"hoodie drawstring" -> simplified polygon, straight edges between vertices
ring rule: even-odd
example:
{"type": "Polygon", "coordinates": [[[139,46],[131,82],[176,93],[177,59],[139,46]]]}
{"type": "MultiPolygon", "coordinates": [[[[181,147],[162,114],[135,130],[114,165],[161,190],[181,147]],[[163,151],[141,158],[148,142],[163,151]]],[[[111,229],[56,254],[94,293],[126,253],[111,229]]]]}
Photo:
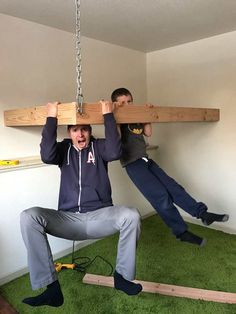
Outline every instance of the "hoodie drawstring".
{"type": "Polygon", "coordinates": [[[71,145],[70,143],[67,154],[67,165],[70,165],[69,157],[70,153],[71,145]]]}
{"type": "Polygon", "coordinates": [[[93,142],[91,142],[92,148],[93,162],[94,166],[95,164],[95,155],[93,142]]]}

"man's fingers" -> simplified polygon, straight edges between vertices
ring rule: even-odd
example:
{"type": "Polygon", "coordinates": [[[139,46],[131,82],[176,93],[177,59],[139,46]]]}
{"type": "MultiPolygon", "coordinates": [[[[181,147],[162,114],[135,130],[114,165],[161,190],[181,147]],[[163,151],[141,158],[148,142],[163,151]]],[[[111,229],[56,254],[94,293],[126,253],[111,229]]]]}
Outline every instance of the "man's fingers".
{"type": "Polygon", "coordinates": [[[100,100],[100,102],[102,106],[102,113],[104,114],[113,112],[114,107],[112,102],[103,100],[100,100]]]}
{"type": "Polygon", "coordinates": [[[52,117],[57,117],[58,109],[58,105],[61,103],[57,101],[53,102],[50,102],[46,105],[47,109],[47,116],[52,117]]]}

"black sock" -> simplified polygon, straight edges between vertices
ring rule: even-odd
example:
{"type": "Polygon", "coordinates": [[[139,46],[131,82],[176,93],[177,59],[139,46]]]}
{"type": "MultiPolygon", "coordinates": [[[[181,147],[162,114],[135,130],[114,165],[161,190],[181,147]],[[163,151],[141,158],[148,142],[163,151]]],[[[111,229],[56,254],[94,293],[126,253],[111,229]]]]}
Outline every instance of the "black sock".
{"type": "Polygon", "coordinates": [[[120,290],[124,292],[129,295],[135,295],[142,291],[142,286],[141,284],[137,284],[127,280],[122,277],[122,275],[121,275],[115,271],[114,274],[114,285],[115,289],[120,290]]]}
{"type": "Polygon", "coordinates": [[[181,240],[179,241],[187,242],[189,243],[198,245],[202,247],[203,246],[206,244],[206,240],[188,231],[185,231],[185,232],[177,236],[177,239],[181,240]]]}
{"type": "Polygon", "coordinates": [[[213,223],[214,222],[224,222],[228,221],[229,217],[229,215],[225,214],[219,214],[211,213],[206,211],[206,212],[203,213],[200,217],[204,225],[209,225],[213,223]]]}
{"type": "Polygon", "coordinates": [[[64,301],[63,295],[61,291],[60,285],[58,281],[58,280],[54,282],[47,286],[47,289],[41,294],[35,297],[31,297],[23,299],[22,302],[32,306],[41,306],[46,305],[54,307],[58,307],[62,305],[64,301]]]}

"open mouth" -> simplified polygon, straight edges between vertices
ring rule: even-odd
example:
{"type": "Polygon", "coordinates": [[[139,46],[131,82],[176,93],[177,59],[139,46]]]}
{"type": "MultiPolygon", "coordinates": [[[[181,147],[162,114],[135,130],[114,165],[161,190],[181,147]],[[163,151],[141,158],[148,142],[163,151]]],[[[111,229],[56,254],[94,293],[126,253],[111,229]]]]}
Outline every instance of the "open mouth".
{"type": "Polygon", "coordinates": [[[80,144],[78,145],[86,143],[86,139],[80,139],[82,140],[78,140],[78,144],[80,144]]]}
{"type": "Polygon", "coordinates": [[[83,143],[87,140],[85,139],[80,139],[82,140],[78,140],[78,143],[83,143]]]}

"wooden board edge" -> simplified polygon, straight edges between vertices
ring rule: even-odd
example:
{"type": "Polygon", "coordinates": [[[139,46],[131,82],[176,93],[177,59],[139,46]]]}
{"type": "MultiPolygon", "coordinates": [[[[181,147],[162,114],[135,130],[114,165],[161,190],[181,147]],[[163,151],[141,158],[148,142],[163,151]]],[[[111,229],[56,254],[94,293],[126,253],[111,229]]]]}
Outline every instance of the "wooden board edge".
{"type": "Polygon", "coordinates": [[[0,313],[3,314],[18,314],[18,312],[3,298],[0,294],[0,313]]]}
{"type": "MultiPolygon", "coordinates": [[[[183,297],[193,299],[223,303],[236,304],[236,293],[234,293],[219,291],[210,290],[195,288],[174,285],[158,283],[145,281],[136,280],[133,282],[140,283],[143,287],[143,292],[155,293],[165,295],[179,297],[183,297]]],[[[89,274],[87,273],[83,279],[83,283],[110,287],[114,287],[114,282],[113,277],[89,274]]]]}

